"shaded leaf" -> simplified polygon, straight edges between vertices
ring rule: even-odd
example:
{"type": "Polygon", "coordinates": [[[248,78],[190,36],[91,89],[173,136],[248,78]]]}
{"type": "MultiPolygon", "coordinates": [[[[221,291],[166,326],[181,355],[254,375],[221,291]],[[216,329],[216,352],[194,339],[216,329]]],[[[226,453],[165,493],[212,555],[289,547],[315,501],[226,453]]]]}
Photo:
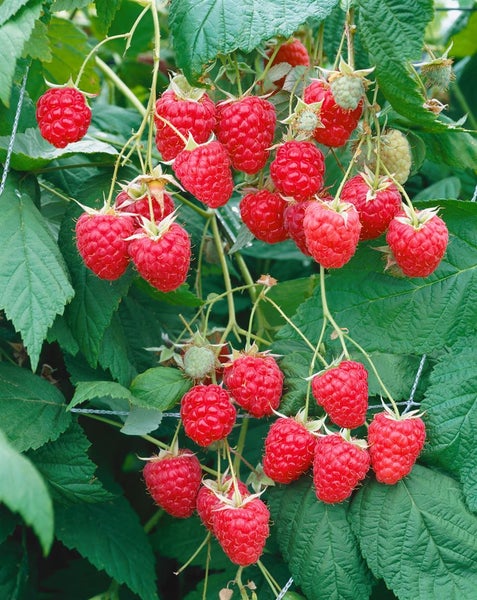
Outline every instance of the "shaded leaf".
{"type": "Polygon", "coordinates": [[[120,431],[124,434],[129,435],[144,435],[154,431],[157,429],[162,420],[163,415],[162,411],[154,409],[132,406],[123,426],[120,431]]]}
{"type": "Polygon", "coordinates": [[[372,481],[362,487],[353,500],[350,513],[352,526],[358,538],[364,556],[374,575],[382,579],[401,598],[472,598],[477,584],[477,573],[474,567],[477,560],[477,517],[469,512],[464,503],[462,492],[456,482],[443,474],[416,465],[410,475],[392,487],[372,481]]]}
{"type": "Polygon", "coordinates": [[[149,542],[136,514],[124,498],[118,498],[110,502],[90,504],[57,505],[55,534],[67,548],[76,550],[97,568],[106,571],[115,581],[125,584],[143,600],[157,600],[156,586],[155,561],[149,542]]]}
{"type": "Polygon", "coordinates": [[[19,600],[28,598],[27,593],[33,593],[33,589],[27,590],[28,582],[31,586],[31,579],[28,562],[28,555],[25,548],[19,542],[12,540],[0,544],[0,597],[9,600],[19,600]]]}
{"type": "Polygon", "coordinates": [[[66,412],[66,408],[62,394],[56,387],[25,369],[0,362],[0,421],[2,429],[17,450],[22,451],[29,449],[35,449],[47,442],[57,439],[67,428],[71,421],[71,416],[66,412]]]}
{"type": "Polygon", "coordinates": [[[47,554],[53,541],[54,532],[53,515],[53,505],[44,481],[31,462],[11,446],[4,434],[0,430],[0,499],[11,511],[19,513],[25,522],[33,528],[41,544],[44,554],[47,554]]]}

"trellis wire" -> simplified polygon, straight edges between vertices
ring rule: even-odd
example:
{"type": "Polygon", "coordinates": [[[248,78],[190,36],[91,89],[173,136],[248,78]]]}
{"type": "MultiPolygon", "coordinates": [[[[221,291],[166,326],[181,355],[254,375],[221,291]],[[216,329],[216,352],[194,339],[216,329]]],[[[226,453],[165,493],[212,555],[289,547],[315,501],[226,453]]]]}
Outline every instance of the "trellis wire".
{"type": "Polygon", "coordinates": [[[290,578],[280,592],[276,598],[276,600],[282,600],[289,589],[293,583],[293,577],[290,577],[290,578]]]}
{"type": "Polygon", "coordinates": [[[18,126],[21,111],[23,103],[29,69],[29,65],[27,65],[20,90],[19,98],[16,110],[13,124],[11,137],[9,143],[0,185],[0,196],[1,196],[5,188],[7,178],[10,166],[11,157],[13,153],[13,149],[18,126]]]}
{"type": "Polygon", "coordinates": [[[409,398],[406,404],[406,408],[404,409],[403,414],[409,411],[412,406],[419,406],[419,403],[414,402],[414,398],[417,388],[419,382],[422,375],[422,373],[427,356],[426,354],[423,354],[420,361],[419,365],[410,394],[409,398]]]}

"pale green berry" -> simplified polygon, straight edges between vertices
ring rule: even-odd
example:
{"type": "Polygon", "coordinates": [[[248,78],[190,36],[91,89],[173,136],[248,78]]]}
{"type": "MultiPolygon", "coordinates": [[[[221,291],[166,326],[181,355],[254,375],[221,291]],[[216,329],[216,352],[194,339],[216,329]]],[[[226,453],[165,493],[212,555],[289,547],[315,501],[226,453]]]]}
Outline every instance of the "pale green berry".
{"type": "Polygon", "coordinates": [[[187,375],[193,379],[202,379],[206,376],[211,373],[215,366],[215,354],[210,348],[197,346],[192,346],[186,350],[183,359],[184,370],[187,375]]]}
{"type": "Polygon", "coordinates": [[[341,107],[347,110],[352,110],[356,109],[365,94],[365,88],[363,78],[355,75],[343,75],[333,80],[330,84],[330,86],[335,102],[341,107]]]}

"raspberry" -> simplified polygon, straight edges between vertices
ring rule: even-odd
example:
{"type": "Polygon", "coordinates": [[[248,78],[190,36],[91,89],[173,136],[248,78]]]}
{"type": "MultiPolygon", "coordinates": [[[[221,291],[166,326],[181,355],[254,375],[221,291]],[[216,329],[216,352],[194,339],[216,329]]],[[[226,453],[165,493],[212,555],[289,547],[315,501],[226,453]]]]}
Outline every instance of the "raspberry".
{"type": "Polygon", "coordinates": [[[177,177],[185,189],[191,193],[199,200],[211,208],[217,208],[226,204],[232,195],[234,184],[232,176],[230,159],[224,146],[219,141],[216,140],[194,147],[189,150],[187,146],[176,158],[173,164],[173,169],[177,177]]]}
{"type": "Polygon", "coordinates": [[[140,275],[154,287],[163,292],[169,292],[176,289],[185,282],[190,265],[191,249],[191,243],[188,233],[181,226],[166,219],[158,226],[151,225],[149,229],[143,228],[137,231],[128,248],[129,254],[140,275]]]}
{"type": "Polygon", "coordinates": [[[400,192],[388,177],[380,177],[375,183],[373,174],[369,176],[361,172],[346,182],[341,193],[341,199],[354,205],[358,211],[360,220],[362,226],[360,236],[361,240],[373,239],[380,236],[387,228],[392,218],[400,212],[402,201],[400,192]]]}
{"type": "Polygon", "coordinates": [[[85,95],[76,88],[68,87],[52,88],[48,90],[39,98],[36,108],[36,117],[40,132],[43,138],[56,147],[63,148],[69,143],[78,141],[83,138],[89,127],[91,120],[91,110],[87,103],[85,95]]]}
{"type": "Polygon", "coordinates": [[[173,212],[175,208],[174,202],[171,196],[164,191],[164,185],[156,181],[150,181],[144,188],[144,193],[136,197],[133,195],[133,190],[127,188],[119,193],[116,197],[115,206],[117,210],[136,215],[136,222],[137,226],[141,226],[142,222],[142,217],[149,220],[151,219],[151,207],[152,209],[152,220],[156,222],[160,221],[173,212]]]}
{"type": "MultiPolygon", "coordinates": [[[[392,175],[396,181],[402,184],[406,182],[409,176],[412,164],[412,158],[410,145],[406,137],[401,131],[394,129],[389,129],[380,136],[379,146],[381,163],[384,165],[386,171],[392,175]]],[[[366,162],[370,169],[374,171],[376,167],[376,155],[378,148],[378,142],[377,138],[372,138],[368,152],[361,160],[366,162]]]]}
{"type": "Polygon", "coordinates": [[[368,429],[368,441],[372,467],[379,482],[392,485],[410,473],[424,445],[426,434],[425,425],[421,418],[411,414],[399,418],[387,412],[382,412],[375,415],[368,429]]]}
{"type": "Polygon", "coordinates": [[[337,105],[346,110],[355,110],[362,101],[365,94],[365,86],[362,77],[353,75],[342,75],[333,79],[330,83],[330,88],[334,99],[337,105]]]}
{"type": "Polygon", "coordinates": [[[436,213],[436,209],[426,209],[419,211],[410,211],[406,209],[394,217],[389,226],[386,239],[396,262],[404,274],[409,277],[427,277],[437,268],[446,250],[448,239],[448,232],[446,224],[436,213]]]}
{"type": "Polygon", "coordinates": [[[322,406],[332,421],[340,427],[352,429],[363,425],[366,419],[366,414],[368,406],[368,372],[361,363],[349,360],[345,360],[335,367],[329,369],[315,376],[312,380],[312,392],[318,404],[322,406]]]}
{"type": "Polygon", "coordinates": [[[367,474],[370,464],[370,457],[363,441],[359,440],[348,441],[338,434],[332,434],[318,438],[315,449],[315,454],[313,466],[313,477],[316,495],[318,499],[326,503],[336,503],[341,502],[348,498],[359,483],[367,474]]]}
{"type": "MultiPolygon", "coordinates": [[[[231,477],[226,477],[219,483],[213,480],[204,480],[202,485],[198,492],[196,506],[197,512],[202,522],[211,533],[214,528],[214,520],[216,511],[222,504],[218,495],[221,494],[230,499],[234,498],[235,488],[231,477]]],[[[242,482],[237,479],[237,486],[242,499],[250,495],[247,486],[242,482]]]]}
{"type": "Polygon", "coordinates": [[[270,514],[268,508],[260,498],[256,497],[251,500],[247,498],[237,505],[224,504],[217,509],[214,519],[214,532],[221,546],[225,553],[233,563],[243,567],[256,563],[262,554],[267,539],[269,535],[269,526],[270,514]]]}
{"type": "Polygon", "coordinates": [[[316,128],[313,134],[316,141],[329,147],[339,147],[345,144],[356,127],[362,114],[362,102],[353,110],[347,110],[338,105],[335,100],[329,84],[320,80],[314,80],[304,89],[304,101],[308,104],[322,102],[319,112],[319,116],[322,126],[316,128]]]}
{"type": "Polygon", "coordinates": [[[288,204],[284,212],[284,225],[289,237],[293,240],[300,251],[306,256],[310,256],[310,253],[307,247],[306,242],[303,222],[306,210],[309,205],[314,200],[306,200],[301,202],[293,202],[288,204]]]}
{"type": "Polygon", "coordinates": [[[263,458],[263,466],[265,474],[276,482],[286,484],[297,479],[310,468],[313,463],[314,451],[317,438],[308,430],[304,424],[291,417],[279,417],[270,428],[265,441],[265,450],[263,458]]]}
{"type": "Polygon", "coordinates": [[[193,387],[182,397],[180,413],[186,435],[199,445],[205,447],[216,441],[222,440],[231,432],[236,419],[236,410],[227,391],[218,385],[211,384],[209,385],[198,385],[193,387]]]}
{"type": "Polygon", "coordinates": [[[243,408],[253,415],[259,418],[270,414],[278,408],[282,393],[284,376],[273,357],[262,353],[251,354],[243,353],[230,364],[224,368],[224,382],[236,402],[243,408]]]}
{"type": "Polygon", "coordinates": [[[317,193],[322,186],[325,167],[323,153],[309,141],[291,141],[285,142],[278,147],[275,158],[270,165],[270,175],[278,191],[285,196],[289,196],[298,201],[302,201],[317,193]]]}
{"type": "Polygon", "coordinates": [[[440,91],[446,91],[450,83],[456,78],[452,67],[453,63],[453,59],[449,59],[446,55],[444,55],[421,65],[421,76],[426,87],[431,88],[436,88],[440,91]]]}
{"type": "MultiPolygon", "coordinates": [[[[303,43],[298,38],[292,38],[292,39],[282,44],[278,50],[272,62],[272,66],[277,65],[282,63],[286,63],[292,67],[301,66],[310,67],[310,58],[307,50],[303,43]]],[[[279,88],[282,88],[285,82],[286,77],[283,77],[273,83],[279,88]]],[[[272,55],[274,49],[272,48],[267,53],[268,57],[272,55]]]]}
{"type": "Polygon", "coordinates": [[[303,223],[307,248],[314,259],[325,268],[339,268],[349,261],[354,254],[358,243],[361,227],[358,212],[352,204],[334,200],[330,202],[313,202],[307,207],[303,223]]]}
{"type": "Polygon", "coordinates": [[[207,347],[197,346],[192,345],[184,352],[183,361],[184,372],[193,379],[198,380],[202,379],[212,372],[216,363],[216,357],[212,349],[207,347]]]}
{"type": "Polygon", "coordinates": [[[129,263],[128,244],[126,240],[134,231],[134,218],[123,215],[111,209],[106,213],[89,211],[82,214],[76,223],[76,242],[78,251],[87,267],[101,279],[110,280],[118,279],[126,270],[129,263]]]}
{"type": "Polygon", "coordinates": [[[149,492],[157,505],[171,515],[180,518],[186,518],[192,515],[196,506],[196,500],[202,477],[202,471],[200,463],[196,456],[189,451],[184,449],[175,454],[167,451],[162,451],[157,455],[148,460],[143,470],[144,481],[149,492]]]}
{"type": "Polygon", "coordinates": [[[237,170],[250,174],[255,174],[265,166],[269,155],[269,148],[273,142],[276,120],[276,115],[274,107],[268,100],[253,96],[249,96],[233,101],[225,101],[217,104],[217,124],[215,130],[217,138],[225,147],[231,159],[232,167],[237,170]]]}
{"type": "Polygon", "coordinates": [[[244,196],[241,201],[239,206],[241,217],[244,223],[257,239],[272,244],[283,241],[288,237],[284,224],[284,213],[288,203],[278,194],[264,189],[263,190],[252,192],[244,196]]]}
{"type": "Polygon", "coordinates": [[[156,145],[164,161],[172,161],[184,149],[185,143],[168,124],[169,123],[187,139],[190,134],[198,144],[205,143],[213,132],[216,122],[216,110],[215,105],[206,92],[201,89],[191,87],[183,76],[176,76],[171,83],[171,88],[164,92],[157,101],[155,107],[156,145]]]}

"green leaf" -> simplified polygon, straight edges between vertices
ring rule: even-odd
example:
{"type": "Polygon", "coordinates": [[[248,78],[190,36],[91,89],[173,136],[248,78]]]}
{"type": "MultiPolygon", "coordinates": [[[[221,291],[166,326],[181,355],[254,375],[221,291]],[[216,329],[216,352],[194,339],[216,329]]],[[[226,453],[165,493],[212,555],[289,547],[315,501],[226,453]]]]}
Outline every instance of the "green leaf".
{"type": "MultiPolygon", "coordinates": [[[[60,84],[66,83],[70,78],[75,79],[82,64],[90,50],[86,34],[71,21],[53,16],[50,21],[48,31],[53,60],[42,64],[44,77],[49,82],[60,84]]],[[[89,61],[86,67],[79,85],[82,90],[91,93],[99,93],[99,79],[94,68],[94,61],[89,61]]]]}
{"type": "Polygon", "coordinates": [[[54,0],[52,10],[56,12],[66,10],[68,11],[76,9],[85,7],[89,4],[90,0],[54,0]]]}
{"type": "Polygon", "coordinates": [[[47,442],[57,439],[67,428],[71,421],[71,417],[65,410],[64,398],[59,390],[44,379],[23,368],[14,366],[0,362],[0,422],[3,430],[12,444],[20,451],[37,448],[47,442]]]}
{"type": "Polygon", "coordinates": [[[333,8],[337,4],[337,0],[322,0],[318,2],[311,0],[289,0],[285,2],[244,0],[239,3],[233,0],[172,0],[170,6],[169,19],[178,65],[189,80],[197,82],[203,72],[204,65],[212,61],[220,54],[227,54],[239,49],[249,53],[263,42],[275,36],[289,37],[303,24],[309,19],[323,20],[328,16],[333,8]]]}
{"type": "Polygon", "coordinates": [[[132,271],[128,272],[119,279],[112,282],[100,279],[85,266],[77,250],[72,230],[74,230],[74,220],[81,210],[77,206],[71,206],[60,230],[59,241],[69,268],[75,292],[75,296],[70,304],[66,307],[65,314],[66,321],[82,352],[91,366],[96,367],[103,341],[103,337],[110,324],[123,296],[127,293],[133,276],[132,271]]]}
{"type": "MultiPolygon", "coordinates": [[[[302,302],[311,296],[319,280],[315,274],[309,277],[292,279],[287,281],[281,281],[271,288],[266,297],[274,301],[279,307],[288,317],[292,317],[302,302]]],[[[272,326],[283,325],[285,322],[275,307],[266,301],[261,304],[261,309],[267,320],[268,324],[272,326]]]]}
{"type": "Polygon", "coordinates": [[[459,178],[454,176],[449,176],[423,189],[414,197],[414,201],[432,200],[435,198],[458,199],[462,187],[459,178]]]}
{"type": "Polygon", "coordinates": [[[454,480],[442,474],[416,465],[410,475],[392,487],[372,481],[362,487],[353,500],[350,513],[352,526],[358,538],[364,556],[374,575],[383,579],[399,598],[473,598],[477,583],[477,572],[474,568],[477,560],[477,517],[469,512],[465,505],[460,487],[454,480]]]}
{"type": "Polygon", "coordinates": [[[28,560],[28,554],[25,547],[18,541],[10,540],[0,545],[0,597],[9,600],[25,599],[32,596],[34,589],[26,589],[28,585],[32,586],[28,560]]]}
{"type": "MultiPolygon", "coordinates": [[[[363,245],[354,258],[341,269],[332,271],[326,279],[327,300],[338,326],[348,328],[350,336],[370,352],[382,352],[396,354],[420,354],[429,352],[455,342],[458,338],[475,330],[477,321],[477,204],[468,202],[435,200],[435,204],[443,207],[442,216],[450,230],[450,239],[445,258],[435,272],[427,278],[396,278],[383,272],[383,263],[379,254],[374,248],[380,244],[375,241],[363,245]]],[[[318,340],[321,324],[321,302],[318,289],[313,297],[301,305],[294,322],[310,340],[318,340]]],[[[287,325],[279,334],[280,338],[297,339],[287,325]]]]}
{"type": "Polygon", "coordinates": [[[474,336],[462,339],[438,360],[430,376],[430,383],[420,407],[425,413],[425,418],[428,440],[425,447],[426,460],[442,467],[459,477],[466,486],[466,495],[468,503],[472,510],[477,511],[477,481],[469,481],[468,476],[477,463],[477,447],[475,441],[475,433],[477,429],[477,398],[475,392],[477,388],[477,342],[474,336]]]}
{"type": "Polygon", "coordinates": [[[129,390],[118,383],[110,381],[80,381],[77,385],[74,395],[68,406],[68,410],[86,401],[98,398],[108,397],[118,399],[124,399],[131,403],[135,402],[135,399],[129,390]]]}
{"type": "Polygon", "coordinates": [[[465,27],[451,38],[452,46],[452,55],[458,57],[466,57],[471,56],[477,52],[477,15],[474,11],[471,15],[465,27]]]}
{"type": "Polygon", "coordinates": [[[271,489],[269,503],[274,523],[277,529],[277,537],[280,548],[296,583],[300,586],[309,600],[320,600],[324,598],[331,600],[368,600],[372,588],[368,570],[358,550],[356,541],[347,519],[348,503],[328,505],[317,500],[311,480],[305,477],[289,486],[281,486],[271,489]]]}
{"type": "Polygon", "coordinates": [[[147,537],[136,514],[124,498],[118,498],[110,502],[90,504],[57,505],[56,514],[56,536],[67,548],[76,550],[97,568],[105,571],[120,584],[124,583],[143,600],[157,600],[155,566],[155,560],[147,537]]]}
{"type": "Polygon", "coordinates": [[[57,314],[62,314],[66,303],[72,298],[74,291],[70,284],[63,259],[55,242],[31,198],[16,178],[10,177],[0,200],[0,238],[2,242],[0,249],[0,306],[20,333],[29,353],[33,370],[37,366],[42,345],[47,333],[57,314]]]}
{"type": "MultiPolygon", "coordinates": [[[[96,140],[86,139],[69,144],[63,149],[56,148],[43,139],[37,128],[32,128],[16,135],[11,160],[12,169],[28,171],[43,168],[54,160],[80,154],[90,155],[97,160],[103,160],[113,161],[113,157],[117,155],[116,149],[106,143],[96,140]]],[[[10,141],[10,136],[0,137],[0,160],[4,161],[10,141]]]]}
{"type": "Polygon", "coordinates": [[[144,373],[139,374],[133,381],[130,388],[134,397],[133,404],[147,408],[154,408],[160,410],[167,410],[174,406],[192,386],[191,380],[186,379],[182,372],[178,369],[167,367],[157,367],[146,370],[144,373]]]}
{"type": "Polygon", "coordinates": [[[48,28],[41,20],[37,20],[33,30],[23,49],[23,56],[27,56],[30,58],[37,59],[46,62],[52,61],[52,55],[49,43],[48,32],[48,28]]]}
{"type": "Polygon", "coordinates": [[[121,0],[95,0],[96,10],[97,8],[98,24],[98,28],[100,32],[107,33],[111,24],[120,5],[121,0]]]}
{"type": "Polygon", "coordinates": [[[56,440],[45,445],[35,451],[30,451],[28,455],[51,489],[53,499],[63,503],[68,502],[96,502],[111,499],[111,494],[105,490],[95,474],[96,466],[88,457],[88,451],[91,444],[81,428],[76,422],[72,422],[68,430],[56,440]]]}
{"type": "Polygon", "coordinates": [[[129,342],[122,326],[122,322],[116,312],[113,316],[111,324],[106,330],[103,337],[98,357],[98,361],[102,368],[109,369],[114,379],[123,385],[128,386],[133,378],[137,375],[137,371],[129,359],[129,342]]]}
{"type": "Polygon", "coordinates": [[[25,522],[32,527],[40,542],[45,556],[52,545],[54,535],[53,506],[45,482],[30,461],[11,446],[2,431],[0,431],[0,499],[11,511],[19,513],[25,522]]]}
{"type": "Polygon", "coordinates": [[[3,544],[6,539],[12,534],[16,527],[19,523],[19,516],[7,509],[5,505],[1,504],[0,507],[0,544],[3,544]]]}
{"type": "MultiPolygon", "coordinates": [[[[434,162],[438,164],[443,164],[460,169],[467,168],[474,169],[477,161],[477,141],[473,135],[464,131],[448,129],[447,131],[435,133],[431,132],[419,132],[419,135],[426,145],[426,157],[434,162]]],[[[440,195],[435,194],[434,198],[452,198],[452,196],[440,195]]]]}
{"type": "Polygon", "coordinates": [[[4,104],[8,106],[15,72],[16,63],[22,54],[23,48],[35,26],[35,22],[40,16],[42,9],[43,0],[29,0],[27,7],[24,2],[18,2],[18,0],[14,0],[14,2],[4,2],[0,8],[0,48],[4,49],[8,49],[8,59],[0,60],[0,99],[4,104]]]}
{"type": "Polygon", "coordinates": [[[123,426],[120,431],[124,434],[129,435],[144,435],[156,430],[161,422],[163,417],[162,411],[154,409],[132,406],[123,426]]]}
{"type": "Polygon", "coordinates": [[[363,41],[369,52],[371,65],[375,65],[374,74],[385,97],[397,112],[412,119],[413,123],[430,130],[445,130],[446,126],[438,121],[433,113],[423,107],[425,100],[415,80],[411,76],[405,61],[420,59],[425,27],[433,16],[433,0],[422,0],[417,11],[414,0],[359,0],[358,29],[363,41]]]}

